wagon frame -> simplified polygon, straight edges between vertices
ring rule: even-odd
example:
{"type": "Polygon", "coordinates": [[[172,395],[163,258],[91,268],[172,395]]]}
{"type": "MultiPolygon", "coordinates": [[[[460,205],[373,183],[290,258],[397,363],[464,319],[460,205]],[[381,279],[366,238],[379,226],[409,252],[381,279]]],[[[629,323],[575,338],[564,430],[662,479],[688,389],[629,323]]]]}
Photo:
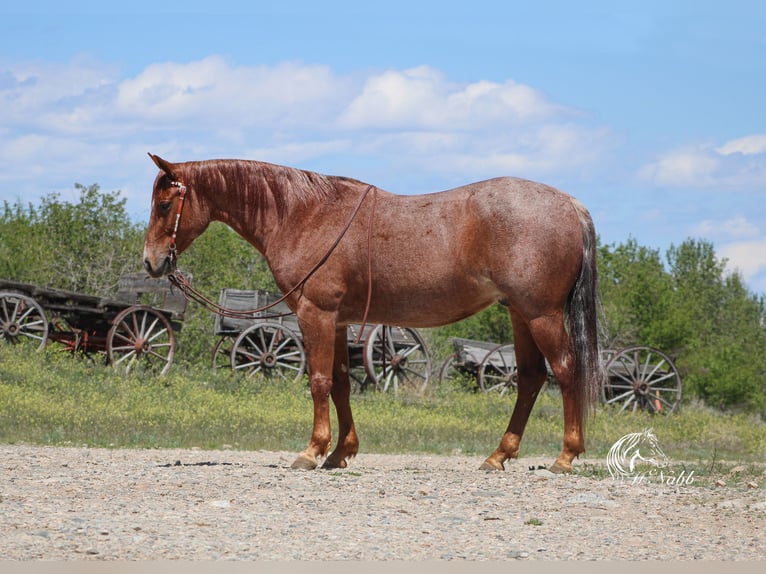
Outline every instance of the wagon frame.
{"type": "MultiPolygon", "coordinates": [[[[251,375],[260,374],[268,378],[296,381],[306,374],[307,362],[301,331],[296,317],[278,294],[260,290],[246,290],[225,288],[219,292],[219,307],[247,314],[248,310],[271,306],[268,310],[256,312],[246,317],[236,317],[215,313],[215,334],[218,338],[212,353],[213,368],[225,367],[251,375]]],[[[425,341],[417,330],[406,327],[352,324],[347,327],[350,375],[356,390],[360,392],[372,389],[384,392],[425,394],[431,379],[432,363],[425,341]]]]}

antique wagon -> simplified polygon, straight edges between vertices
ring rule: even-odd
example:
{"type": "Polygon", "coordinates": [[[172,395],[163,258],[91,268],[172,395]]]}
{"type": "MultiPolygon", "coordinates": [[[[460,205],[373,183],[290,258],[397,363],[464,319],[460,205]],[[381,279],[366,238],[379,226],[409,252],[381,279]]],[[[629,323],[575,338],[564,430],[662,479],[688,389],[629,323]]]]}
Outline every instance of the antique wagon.
{"type": "MultiPolygon", "coordinates": [[[[664,352],[649,346],[636,345],[619,350],[602,350],[602,361],[606,375],[602,388],[601,399],[604,404],[617,406],[620,411],[639,410],[668,414],[675,412],[678,408],[681,396],[681,377],[672,360],[664,352]]],[[[439,382],[458,377],[468,378],[482,392],[504,394],[516,387],[516,362],[513,344],[499,344],[460,338],[452,338],[453,352],[442,364],[439,374],[439,382]]],[[[555,381],[549,367],[549,381],[555,381]]]]}
{"type": "Polygon", "coordinates": [[[180,331],[186,307],[186,300],[180,292],[173,290],[167,278],[154,279],[142,272],[122,276],[118,283],[118,292],[113,299],[21,282],[0,279],[0,338],[3,342],[41,349],[51,342],[62,344],[67,351],[89,355],[96,353],[104,354],[108,363],[127,371],[138,367],[163,374],[168,370],[173,360],[176,348],[175,332],[180,331]]]}

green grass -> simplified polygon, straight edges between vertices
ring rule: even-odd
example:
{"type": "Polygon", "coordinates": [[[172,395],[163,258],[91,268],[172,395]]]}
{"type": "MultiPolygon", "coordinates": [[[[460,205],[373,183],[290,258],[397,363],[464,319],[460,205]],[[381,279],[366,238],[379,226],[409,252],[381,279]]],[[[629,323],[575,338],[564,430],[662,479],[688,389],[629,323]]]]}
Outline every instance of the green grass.
{"type": "MultiPolygon", "coordinates": [[[[234,376],[231,372],[174,365],[168,376],[124,376],[107,367],[51,350],[43,353],[23,352],[0,344],[0,442],[7,444],[86,445],[95,447],[182,448],[265,450],[300,451],[307,445],[312,425],[312,402],[306,381],[282,385],[234,376]]],[[[363,452],[488,455],[497,445],[512,412],[514,396],[502,397],[442,388],[427,398],[404,398],[375,393],[353,394],[352,405],[363,452]]],[[[758,463],[766,459],[766,423],[749,415],[725,415],[697,405],[685,405],[677,415],[652,417],[645,413],[614,413],[601,408],[588,426],[588,451],[583,460],[603,458],[612,444],[624,434],[651,427],[671,460],[758,463]]],[[[541,395],[529,421],[522,446],[521,456],[543,455],[553,459],[560,451],[563,428],[561,400],[554,389],[541,395]]]]}

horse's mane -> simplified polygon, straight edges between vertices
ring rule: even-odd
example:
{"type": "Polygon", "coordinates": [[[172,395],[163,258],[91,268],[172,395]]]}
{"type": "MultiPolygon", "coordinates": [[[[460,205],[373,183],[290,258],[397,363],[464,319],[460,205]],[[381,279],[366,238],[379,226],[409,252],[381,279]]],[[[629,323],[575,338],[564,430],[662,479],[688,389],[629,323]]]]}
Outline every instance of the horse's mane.
{"type": "Polygon", "coordinates": [[[189,181],[202,188],[218,193],[225,194],[233,200],[237,198],[254,217],[262,217],[268,202],[268,196],[273,197],[280,222],[287,213],[291,204],[298,202],[305,204],[323,200],[335,194],[338,180],[349,181],[348,178],[336,177],[269,163],[249,160],[234,160],[220,159],[194,162],[189,162],[185,164],[189,181]]]}

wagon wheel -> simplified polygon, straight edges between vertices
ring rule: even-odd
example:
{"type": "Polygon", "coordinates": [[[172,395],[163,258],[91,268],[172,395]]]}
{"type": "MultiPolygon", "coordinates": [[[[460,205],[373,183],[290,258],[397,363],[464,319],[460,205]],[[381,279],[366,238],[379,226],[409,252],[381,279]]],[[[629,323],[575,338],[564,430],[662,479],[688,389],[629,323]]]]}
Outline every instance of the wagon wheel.
{"type": "Polygon", "coordinates": [[[222,336],[218,341],[214,347],[212,355],[212,365],[213,369],[226,368],[231,368],[231,354],[234,347],[234,338],[227,336],[222,336]]]}
{"type": "Polygon", "coordinates": [[[620,411],[633,410],[644,410],[654,413],[670,414],[677,410],[681,395],[681,378],[675,366],[668,356],[653,348],[645,346],[634,346],[622,350],[614,355],[605,367],[607,378],[602,388],[602,399],[607,404],[621,405],[620,411]]]}
{"type": "Polygon", "coordinates": [[[415,329],[378,325],[370,334],[365,342],[364,357],[364,367],[377,388],[384,392],[390,389],[395,393],[403,392],[424,394],[431,376],[431,361],[424,340],[415,329]]]}
{"type": "Polygon", "coordinates": [[[513,344],[502,344],[489,351],[480,364],[478,371],[478,380],[479,386],[484,393],[497,393],[503,396],[512,389],[517,388],[517,370],[513,344]]]}
{"type": "Polygon", "coordinates": [[[277,323],[264,322],[252,325],[241,333],[234,343],[231,353],[231,367],[235,370],[245,372],[248,376],[259,374],[270,379],[296,382],[304,375],[306,368],[306,356],[302,342],[291,330],[277,323]]]}
{"type": "Polygon", "coordinates": [[[27,343],[35,346],[37,350],[41,350],[45,345],[48,337],[49,325],[43,309],[35,300],[28,296],[13,292],[0,292],[0,340],[13,344],[27,343]]]}
{"type": "Polygon", "coordinates": [[[443,386],[448,382],[460,376],[461,372],[456,368],[457,360],[454,352],[443,362],[439,371],[438,380],[438,385],[443,386]]]}
{"type": "Polygon", "coordinates": [[[164,375],[171,365],[175,352],[176,344],[172,326],[166,316],[151,308],[142,306],[133,306],[125,309],[116,316],[107,335],[107,348],[108,362],[113,366],[124,369],[127,374],[138,367],[164,375]]]}
{"type": "Polygon", "coordinates": [[[475,391],[478,389],[476,368],[475,364],[468,363],[454,351],[442,364],[438,377],[438,384],[443,387],[451,382],[453,385],[457,385],[461,389],[471,391],[475,391]]]}

